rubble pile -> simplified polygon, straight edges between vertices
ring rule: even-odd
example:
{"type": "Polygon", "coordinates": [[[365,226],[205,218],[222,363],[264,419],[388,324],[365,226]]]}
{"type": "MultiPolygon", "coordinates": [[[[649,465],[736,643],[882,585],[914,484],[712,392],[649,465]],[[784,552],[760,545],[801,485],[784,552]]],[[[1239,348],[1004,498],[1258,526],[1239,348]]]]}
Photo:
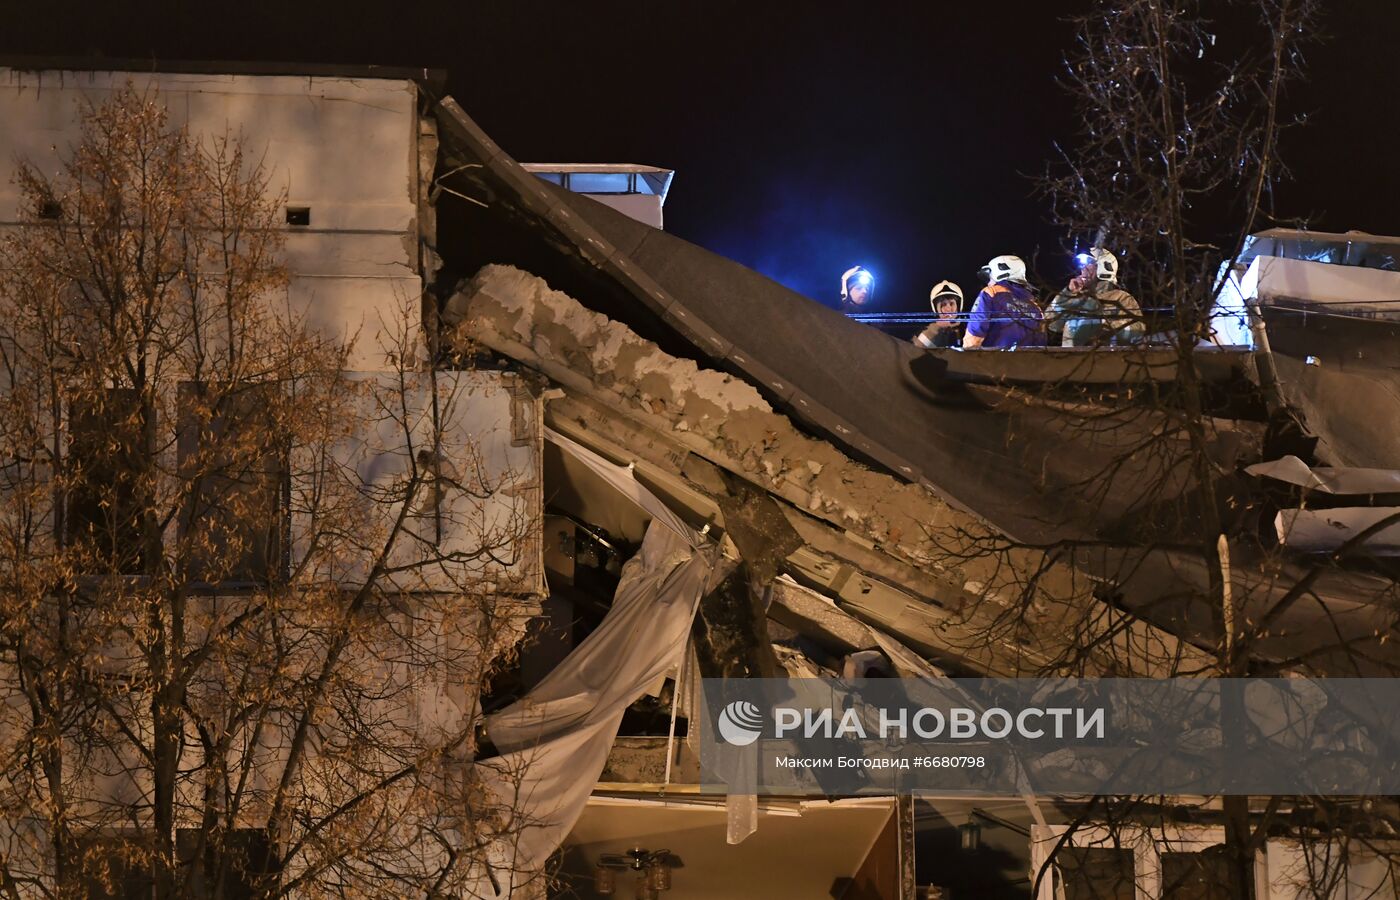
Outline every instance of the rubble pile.
{"type": "MultiPolygon", "coordinates": [[[[736,377],[668,354],[624,325],[587,308],[533,274],[507,266],[490,265],[462,285],[443,312],[455,343],[476,342],[517,359],[529,356],[542,372],[566,384],[571,374],[606,392],[629,411],[659,420],[694,446],[700,441],[705,455],[729,463],[755,482],[797,506],[914,565],[945,571],[958,535],[981,533],[984,524],[918,485],[907,483],[852,460],[831,444],[800,432],[785,415],[776,412],[755,387],[736,377]]],[[[979,595],[998,579],[988,570],[992,561],[967,559],[958,566],[958,580],[979,595]]]]}

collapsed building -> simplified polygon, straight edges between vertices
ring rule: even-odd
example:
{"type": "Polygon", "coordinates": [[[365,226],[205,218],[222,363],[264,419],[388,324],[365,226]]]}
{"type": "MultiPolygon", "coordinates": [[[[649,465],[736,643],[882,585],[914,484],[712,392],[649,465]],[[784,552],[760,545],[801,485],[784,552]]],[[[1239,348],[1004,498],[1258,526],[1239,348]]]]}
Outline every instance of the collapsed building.
{"type": "MultiPolygon", "coordinates": [[[[235,129],[262,149],[286,193],[288,304],[321,332],[349,342],[348,369],[385,376],[385,309],[417,310],[419,368],[468,384],[474,398],[450,424],[424,400],[425,427],[499,436],[499,452],[485,461],[522,479],[499,502],[536,522],[506,593],[523,625],[519,662],[488,686],[462,685],[438,714],[482,726],[475,764],[524,767],[532,829],[511,850],[526,869],[554,862],[576,889],[658,863],[677,897],[914,897],[917,884],[960,890],[952,896],[1029,896],[1029,873],[1065,835],[1075,807],[1063,798],[717,798],[697,790],[700,677],[1166,675],[1214,672],[1210,613],[1193,600],[1213,574],[1179,544],[1190,522],[1191,473],[1179,471],[1174,434],[1149,453],[1131,453],[1164,419],[1132,398],[1168,394],[1178,368],[1173,351],[974,353],[923,351],[860,324],[660,229],[672,172],[647,166],[518,164],[424,71],[171,65],[152,75],[139,66],[41,61],[0,69],[1,155],[49,166],[74,133],[77,106],[131,80],[156,87],[178,123],[196,132],[235,129]],[[1084,409],[1116,428],[1084,428],[1084,409]]],[[[1231,522],[1233,576],[1245,615],[1271,608],[1303,576],[1304,562],[1255,549],[1261,527],[1287,550],[1333,550],[1393,512],[1394,416],[1374,416],[1377,378],[1392,378],[1394,324],[1357,296],[1394,300],[1400,273],[1290,252],[1304,237],[1265,233],[1234,281],[1245,342],[1201,353],[1212,462],[1239,480],[1242,513],[1231,522]],[[1304,436],[1271,426],[1279,397],[1305,426],[1304,436]],[[1343,499],[1318,508],[1318,493],[1343,499]]],[[[1372,563],[1317,575],[1307,604],[1292,604],[1252,651],[1269,664],[1343,673],[1339,643],[1364,639],[1377,673],[1391,664],[1393,575],[1372,563]],[[1335,633],[1318,633],[1319,606],[1335,633]]],[[[1223,833],[1211,822],[1146,835],[1137,850],[1106,849],[1090,828],[1075,832],[1084,857],[1154,897],[1172,866],[1188,866],[1223,833]]],[[[1270,896],[1285,897],[1297,850],[1281,839],[1260,853],[1270,896]]],[[[1396,895],[1390,875],[1358,859],[1354,881],[1396,895]]],[[[1361,535],[1374,556],[1386,557],[1394,534],[1384,529],[1361,535]]],[[[1042,897],[1062,891],[1073,873],[1039,883],[1042,897]]],[[[4,226],[13,226],[13,197],[2,194],[4,226]]]]}

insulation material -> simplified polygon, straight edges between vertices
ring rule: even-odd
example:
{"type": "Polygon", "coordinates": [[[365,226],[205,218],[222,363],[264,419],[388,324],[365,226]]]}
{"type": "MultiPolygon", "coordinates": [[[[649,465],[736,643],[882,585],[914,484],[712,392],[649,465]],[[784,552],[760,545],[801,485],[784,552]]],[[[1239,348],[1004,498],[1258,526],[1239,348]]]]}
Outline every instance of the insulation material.
{"type": "Polygon", "coordinates": [[[1400,494],[1400,470],[1372,468],[1334,468],[1326,467],[1310,468],[1301,460],[1292,455],[1250,466],[1244,471],[1252,476],[1272,479],[1322,493],[1334,495],[1357,496],[1380,494],[1400,494]]]}
{"type": "Polygon", "coordinates": [[[1298,509],[1281,510],[1275,517],[1275,527],[1280,541],[1291,549],[1302,552],[1328,552],[1336,550],[1372,528],[1380,527],[1363,540],[1360,547],[1366,554],[1384,556],[1400,556],[1400,507],[1366,507],[1322,510],[1298,509]]]}
{"type": "MultiPolygon", "coordinates": [[[[686,718],[687,722],[697,722],[708,715],[698,661],[693,642],[689,642],[686,647],[679,675],[680,687],[680,714],[686,718]]],[[[697,759],[700,754],[700,729],[696,727],[688,727],[684,742],[688,751],[697,759]]]]}
{"type": "Polygon", "coordinates": [[[523,699],[486,719],[486,730],[502,755],[479,763],[485,783],[516,816],[521,830],[511,838],[517,868],[535,871],[562,842],[581,813],[603,769],[625,709],[680,663],[698,601],[733,568],[721,555],[719,546],[685,524],[635,480],[629,468],[616,466],[552,431],[549,439],[614,485],[618,493],[653,516],[639,552],[625,564],[613,604],[600,626],[523,699]]]}

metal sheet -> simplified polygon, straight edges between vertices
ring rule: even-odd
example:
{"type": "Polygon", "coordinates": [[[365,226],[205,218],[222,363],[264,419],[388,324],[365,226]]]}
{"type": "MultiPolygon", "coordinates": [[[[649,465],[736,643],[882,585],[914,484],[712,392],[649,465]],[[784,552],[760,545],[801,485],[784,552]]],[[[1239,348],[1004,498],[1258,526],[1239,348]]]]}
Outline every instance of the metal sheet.
{"type": "Polygon", "coordinates": [[[1301,414],[1308,432],[1319,438],[1318,462],[1337,467],[1400,468],[1400,322],[1317,314],[1273,306],[1262,309],[1284,400],[1301,414]]]}
{"type": "Polygon", "coordinates": [[[1327,494],[1336,495],[1359,496],[1381,494],[1400,494],[1400,470],[1367,468],[1336,468],[1326,467],[1310,468],[1301,460],[1294,456],[1286,456],[1280,459],[1247,467],[1246,472],[1256,477],[1268,478],[1327,494]]]}
{"type": "Polygon", "coordinates": [[[1320,510],[1302,509],[1281,510],[1275,517],[1275,527],[1280,541],[1289,548],[1302,552],[1320,553],[1334,551],[1353,541],[1371,555],[1400,556],[1400,507],[1364,507],[1320,510]]]}
{"type": "Polygon", "coordinates": [[[1241,291],[1246,299],[1257,299],[1263,305],[1294,303],[1352,310],[1370,315],[1395,317],[1400,314],[1400,272],[1301,260],[1262,256],[1253,261],[1241,279],[1241,291]]]}

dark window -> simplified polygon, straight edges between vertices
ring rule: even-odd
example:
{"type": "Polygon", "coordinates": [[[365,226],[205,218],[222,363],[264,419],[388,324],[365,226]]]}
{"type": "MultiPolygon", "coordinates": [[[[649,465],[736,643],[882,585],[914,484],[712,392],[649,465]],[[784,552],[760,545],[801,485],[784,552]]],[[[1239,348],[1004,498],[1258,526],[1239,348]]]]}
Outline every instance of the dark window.
{"type": "Polygon", "coordinates": [[[179,389],[180,425],[177,446],[182,483],[189,484],[189,501],[181,516],[182,556],[188,578],[209,583],[268,583],[284,577],[286,520],[287,452],[284,439],[277,431],[272,410],[276,386],[263,383],[209,386],[184,382],[179,389]]]}
{"type": "Polygon", "coordinates": [[[561,173],[538,172],[540,173],[535,173],[538,178],[556,185],[564,186],[564,175],[561,173]]]}
{"type": "Polygon", "coordinates": [[[292,207],[290,206],[286,208],[286,224],[293,226],[309,226],[311,223],[311,211],[309,207],[292,207]]]}
{"type": "Polygon", "coordinates": [[[1063,888],[1065,900],[1134,900],[1136,895],[1134,880],[1134,859],[1131,850],[1093,847],[1089,848],[1064,847],[1055,854],[1055,863],[1058,877],[1063,888]]]}
{"type": "Polygon", "coordinates": [[[81,879],[81,890],[78,894],[86,900],[149,900],[154,891],[154,880],[150,866],[150,846],[134,834],[106,833],[99,836],[86,838],[81,847],[79,873],[75,876],[81,879]]]}
{"type": "Polygon", "coordinates": [[[280,871],[266,830],[245,828],[228,831],[216,828],[203,832],[199,829],[187,828],[177,830],[177,855],[180,861],[182,879],[187,887],[184,896],[202,898],[220,897],[224,900],[249,900],[267,892],[258,890],[262,878],[280,871]]]}
{"type": "Polygon", "coordinates": [[[1161,854],[1162,896],[1176,898],[1180,900],[1230,900],[1231,894],[1228,888],[1228,870],[1223,848],[1214,848],[1200,853],[1170,852],[1161,854]]]}
{"type": "Polygon", "coordinates": [[[110,389],[70,403],[68,456],[67,535],[69,544],[91,556],[93,565],[119,574],[138,574],[143,570],[144,554],[142,542],[142,479],[149,474],[154,430],[154,413],[142,407],[137,391],[126,389],[110,389]]]}
{"type": "Polygon", "coordinates": [[[45,220],[60,220],[63,215],[63,210],[61,205],[56,199],[47,199],[42,202],[38,209],[38,218],[45,220]]]}

